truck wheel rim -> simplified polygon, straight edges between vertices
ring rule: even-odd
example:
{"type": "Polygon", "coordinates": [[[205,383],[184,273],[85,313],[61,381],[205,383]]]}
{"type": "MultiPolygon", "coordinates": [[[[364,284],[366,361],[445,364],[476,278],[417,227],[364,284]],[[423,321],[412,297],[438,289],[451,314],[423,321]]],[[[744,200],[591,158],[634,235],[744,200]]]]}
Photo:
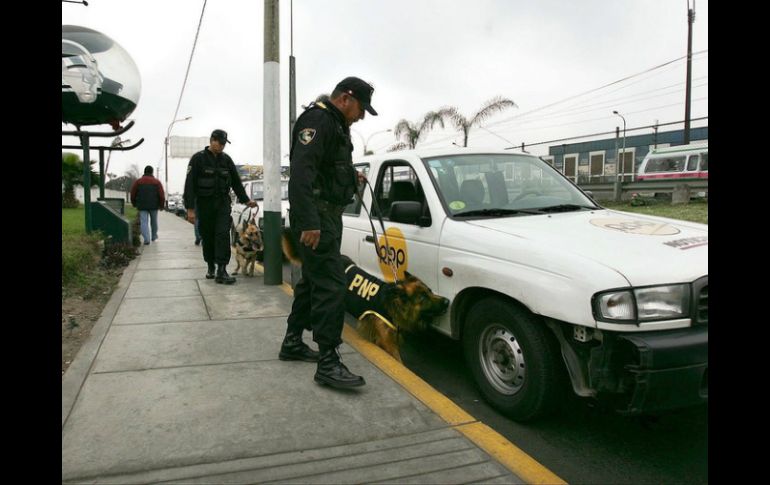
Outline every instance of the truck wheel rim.
{"type": "Polygon", "coordinates": [[[483,332],[479,341],[479,352],[481,367],[488,382],[494,387],[496,391],[506,395],[512,395],[517,393],[524,383],[526,371],[524,356],[518,341],[510,331],[501,325],[494,324],[487,327],[483,332]]]}

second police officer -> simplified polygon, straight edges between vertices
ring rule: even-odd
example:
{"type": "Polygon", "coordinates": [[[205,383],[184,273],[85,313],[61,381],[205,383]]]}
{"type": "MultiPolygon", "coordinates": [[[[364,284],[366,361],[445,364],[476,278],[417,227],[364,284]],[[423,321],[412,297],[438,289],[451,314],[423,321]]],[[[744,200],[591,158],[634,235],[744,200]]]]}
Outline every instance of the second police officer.
{"type": "Polygon", "coordinates": [[[210,279],[215,278],[216,283],[233,284],[236,279],[227,273],[226,268],[231,256],[230,236],[231,218],[231,206],[230,189],[234,191],[240,202],[254,208],[258,203],[249,199],[244,189],[233,161],[224,151],[225,145],[230,142],[224,130],[217,129],[212,132],[209,145],[192,156],[188,165],[183,198],[189,221],[194,223],[198,219],[200,233],[202,240],[202,252],[208,268],[206,278],[210,279]]]}
{"type": "Polygon", "coordinates": [[[352,143],[350,137],[350,125],[364,118],[366,111],[375,116],[377,112],[370,106],[373,87],[358,77],[347,77],[337,84],[330,97],[321,97],[304,111],[297,120],[292,132],[290,159],[289,197],[291,208],[289,215],[292,234],[299,242],[298,246],[302,262],[302,276],[295,289],[293,306],[287,321],[287,331],[279,353],[279,359],[318,362],[314,381],[339,388],[357,387],[365,384],[363,377],[351,373],[341,361],[337,348],[342,342],[341,336],[344,322],[346,282],[340,251],[342,232],[342,214],[344,207],[352,201],[357,187],[357,174],[352,164],[352,143]],[[302,341],[303,330],[311,330],[321,353],[313,350],[302,341]]]}

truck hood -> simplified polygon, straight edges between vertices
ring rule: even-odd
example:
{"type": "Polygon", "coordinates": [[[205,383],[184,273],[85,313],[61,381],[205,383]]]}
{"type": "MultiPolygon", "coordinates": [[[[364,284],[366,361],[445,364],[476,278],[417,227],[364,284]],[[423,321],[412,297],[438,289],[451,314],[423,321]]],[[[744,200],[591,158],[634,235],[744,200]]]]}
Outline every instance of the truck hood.
{"type": "MultiPolygon", "coordinates": [[[[618,272],[633,286],[684,282],[688,282],[708,274],[708,225],[665,218],[607,210],[596,210],[466,221],[471,225],[489,230],[489,238],[512,237],[526,241],[552,253],[552,257],[589,260],[618,272]]],[[[590,263],[584,269],[590,271],[590,263]]]]}

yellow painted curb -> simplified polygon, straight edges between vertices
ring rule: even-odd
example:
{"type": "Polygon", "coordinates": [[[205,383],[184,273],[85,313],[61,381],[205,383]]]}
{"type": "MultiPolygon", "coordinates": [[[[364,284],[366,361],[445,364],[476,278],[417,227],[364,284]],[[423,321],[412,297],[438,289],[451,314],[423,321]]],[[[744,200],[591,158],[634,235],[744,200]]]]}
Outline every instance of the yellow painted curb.
{"type": "Polygon", "coordinates": [[[535,484],[566,484],[566,482],[531,457],[504,437],[488,426],[480,422],[457,426],[455,428],[493,457],[528,483],[535,484]]]}
{"type": "Polygon", "coordinates": [[[343,340],[354,348],[366,358],[391,377],[413,395],[431,409],[438,413],[446,421],[452,425],[466,424],[476,421],[474,417],[469,414],[397,361],[382,349],[365,340],[353,329],[346,324],[343,328],[343,340]]]}
{"type": "MultiPolygon", "coordinates": [[[[365,340],[352,328],[346,324],[343,328],[342,339],[356,350],[448,423],[454,428],[512,472],[529,484],[563,484],[567,483],[490,427],[476,419],[448,398],[436,390],[377,346],[365,340]]],[[[293,289],[285,281],[281,286],[282,290],[293,297],[293,289]]]]}

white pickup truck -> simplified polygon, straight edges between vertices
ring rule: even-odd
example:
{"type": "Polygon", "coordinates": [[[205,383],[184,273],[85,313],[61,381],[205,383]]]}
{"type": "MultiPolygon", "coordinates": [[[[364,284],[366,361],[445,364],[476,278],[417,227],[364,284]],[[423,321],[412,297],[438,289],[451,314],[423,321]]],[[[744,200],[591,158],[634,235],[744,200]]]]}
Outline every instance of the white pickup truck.
{"type": "Polygon", "coordinates": [[[378,231],[376,245],[369,218],[358,200],[346,207],[341,251],[366,270],[392,282],[394,276],[387,255],[395,262],[399,278],[408,270],[451,302],[450,310],[433,324],[440,333],[462,341],[467,363],[484,397],[499,410],[520,421],[532,419],[552,411],[569,385],[577,395],[600,400],[622,413],[637,414],[692,405],[708,401],[708,225],[603,209],[558,171],[538,157],[506,151],[454,148],[438,150],[413,150],[364,157],[354,165],[366,174],[374,189],[374,207],[370,190],[365,190],[363,204],[372,209],[378,231]],[[379,228],[378,213],[384,221],[388,245],[379,228]]]}

